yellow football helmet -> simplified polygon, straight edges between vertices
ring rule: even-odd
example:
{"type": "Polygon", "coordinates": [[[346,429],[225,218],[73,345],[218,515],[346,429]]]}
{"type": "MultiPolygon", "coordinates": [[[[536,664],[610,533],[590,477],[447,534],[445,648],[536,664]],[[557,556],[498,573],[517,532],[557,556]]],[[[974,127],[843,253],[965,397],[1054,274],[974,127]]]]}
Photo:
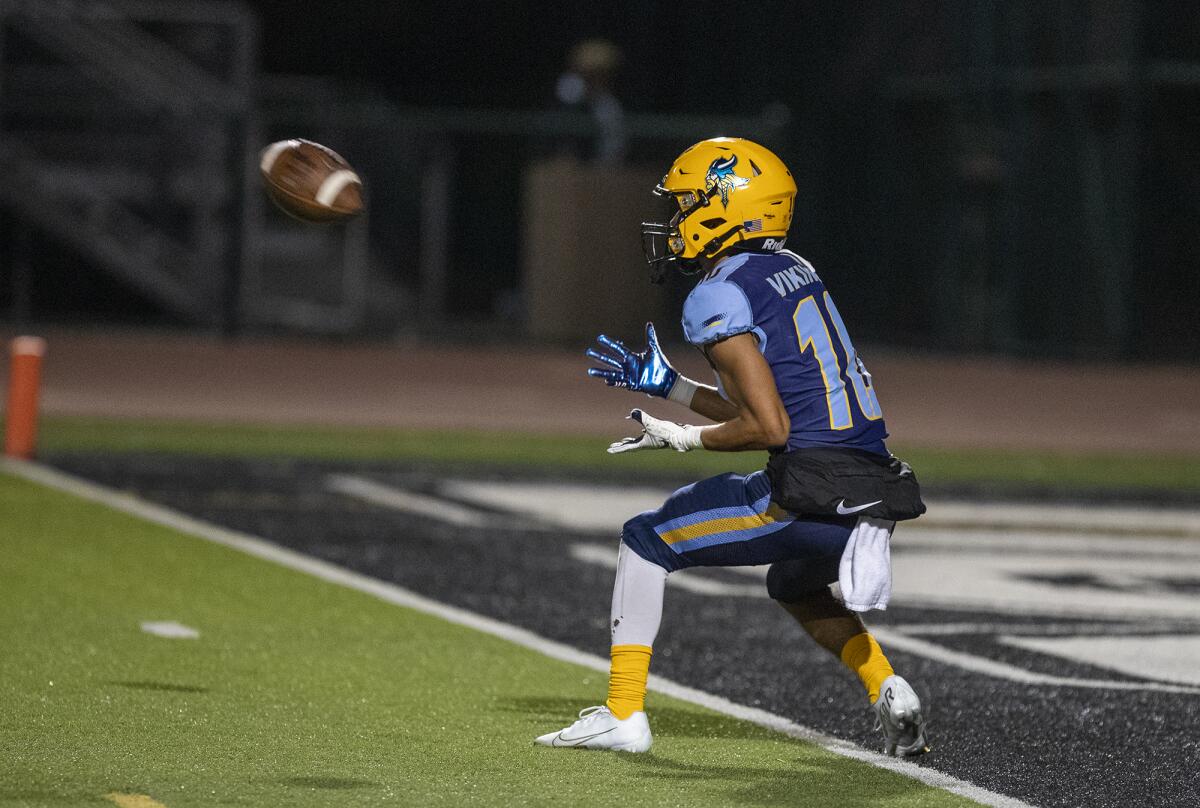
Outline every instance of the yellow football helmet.
{"type": "Polygon", "coordinates": [[[654,193],[672,199],[672,215],[668,223],[648,222],[642,225],[643,249],[653,269],[652,279],[660,281],[663,267],[669,262],[677,262],[685,268],[694,270],[697,258],[715,256],[731,248],[764,249],[781,247],[791,222],[797,188],[791,173],[780,159],[765,147],[746,139],[719,137],[702,141],[685,150],[672,164],[654,193]]]}

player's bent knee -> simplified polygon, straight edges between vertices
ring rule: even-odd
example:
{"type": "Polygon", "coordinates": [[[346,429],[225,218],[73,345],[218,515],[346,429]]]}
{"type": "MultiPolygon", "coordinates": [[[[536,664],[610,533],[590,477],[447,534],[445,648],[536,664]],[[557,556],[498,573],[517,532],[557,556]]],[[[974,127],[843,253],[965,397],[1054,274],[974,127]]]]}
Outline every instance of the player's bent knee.
{"type": "Polygon", "coordinates": [[[648,514],[641,514],[625,522],[622,531],[622,541],[640,557],[657,565],[669,572],[679,569],[681,565],[679,558],[662,540],[654,528],[648,514]]]}
{"type": "Polygon", "coordinates": [[[803,560],[787,560],[772,564],[768,570],[766,583],[769,596],[775,600],[787,603],[797,603],[817,596],[824,597],[829,591],[828,587],[837,577],[829,578],[829,571],[826,564],[816,564],[803,560]]]}

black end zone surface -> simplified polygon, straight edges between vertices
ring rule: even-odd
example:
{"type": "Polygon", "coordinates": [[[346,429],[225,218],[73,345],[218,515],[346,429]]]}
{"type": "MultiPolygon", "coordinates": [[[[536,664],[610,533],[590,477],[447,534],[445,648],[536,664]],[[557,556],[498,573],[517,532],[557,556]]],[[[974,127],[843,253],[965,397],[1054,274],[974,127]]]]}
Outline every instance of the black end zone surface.
{"type": "MultiPolygon", "coordinates": [[[[153,455],[62,455],[48,459],[56,467],[220,525],[252,534],[449,603],[523,627],[597,655],[607,656],[612,570],[575,559],[567,549],[578,541],[616,548],[617,536],[527,530],[499,516],[491,530],[471,530],[361,502],[327,490],[329,473],[352,473],[412,491],[436,491],[437,478],[419,468],[390,464],[231,460],[153,455]]],[[[930,707],[933,753],[917,761],[988,789],[1043,806],[1200,806],[1200,707],[1196,696],[1149,691],[1124,691],[1021,685],[898,651],[888,651],[896,670],[912,682],[930,707]]],[[[835,659],[811,643],[789,617],[765,598],[713,598],[671,587],[653,664],[656,673],[743,704],[754,705],[871,749],[880,747],[861,686],[835,659]]],[[[1117,679],[1113,673],[1000,645],[993,636],[964,634],[936,638],[940,645],[1058,676],[1117,679]]],[[[893,607],[869,620],[876,625],[996,621],[997,615],[893,607]]],[[[1004,616],[1006,623],[1039,619],[1004,616]]],[[[603,684],[598,684],[594,700],[603,701],[603,684]]]]}

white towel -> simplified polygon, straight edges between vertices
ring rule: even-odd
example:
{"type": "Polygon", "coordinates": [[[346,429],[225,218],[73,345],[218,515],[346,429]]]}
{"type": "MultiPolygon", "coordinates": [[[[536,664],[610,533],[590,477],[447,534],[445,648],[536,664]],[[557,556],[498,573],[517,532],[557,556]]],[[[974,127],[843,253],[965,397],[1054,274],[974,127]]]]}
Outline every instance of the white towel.
{"type": "Polygon", "coordinates": [[[895,524],[893,521],[861,516],[852,532],[842,554],[839,566],[839,584],[845,607],[856,612],[864,612],[874,609],[885,610],[890,599],[891,587],[890,538],[895,524]]]}

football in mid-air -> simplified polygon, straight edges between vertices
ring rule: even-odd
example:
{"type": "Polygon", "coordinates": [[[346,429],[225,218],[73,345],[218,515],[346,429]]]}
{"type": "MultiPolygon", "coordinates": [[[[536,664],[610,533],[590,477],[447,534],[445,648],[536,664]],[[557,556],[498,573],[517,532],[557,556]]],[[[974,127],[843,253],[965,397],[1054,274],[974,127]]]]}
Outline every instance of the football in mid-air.
{"type": "Polygon", "coordinates": [[[364,208],[361,179],[346,161],[333,150],[311,141],[300,139],[290,139],[273,143],[261,151],[260,169],[268,195],[286,213],[304,221],[321,223],[345,221],[361,213],[364,208]]]}

